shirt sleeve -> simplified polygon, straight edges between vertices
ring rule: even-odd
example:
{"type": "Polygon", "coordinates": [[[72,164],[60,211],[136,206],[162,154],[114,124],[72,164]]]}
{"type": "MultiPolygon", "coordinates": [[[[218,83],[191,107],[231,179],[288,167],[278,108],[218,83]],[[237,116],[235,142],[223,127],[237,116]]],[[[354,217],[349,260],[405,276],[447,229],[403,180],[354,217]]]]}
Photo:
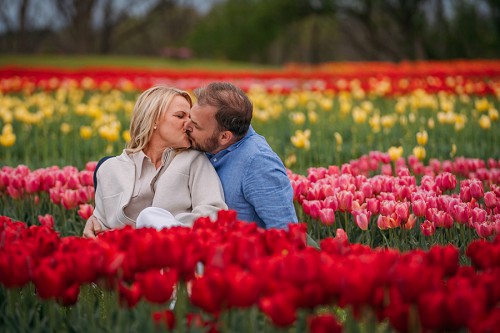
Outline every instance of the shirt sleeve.
{"type": "Polygon", "coordinates": [[[254,208],[256,213],[264,223],[267,229],[272,228],[287,229],[289,223],[297,223],[297,217],[293,201],[293,190],[285,169],[281,161],[277,155],[265,154],[256,154],[247,167],[243,180],[243,191],[245,198],[254,208]]]}
{"type": "Polygon", "coordinates": [[[190,213],[185,213],[177,214],[174,218],[187,225],[192,226],[194,221],[199,217],[204,216],[209,216],[214,221],[217,217],[218,210],[225,210],[229,207],[225,204],[222,186],[219,178],[214,168],[208,159],[204,154],[200,154],[190,165],[189,184],[191,196],[192,210],[190,213]]]}

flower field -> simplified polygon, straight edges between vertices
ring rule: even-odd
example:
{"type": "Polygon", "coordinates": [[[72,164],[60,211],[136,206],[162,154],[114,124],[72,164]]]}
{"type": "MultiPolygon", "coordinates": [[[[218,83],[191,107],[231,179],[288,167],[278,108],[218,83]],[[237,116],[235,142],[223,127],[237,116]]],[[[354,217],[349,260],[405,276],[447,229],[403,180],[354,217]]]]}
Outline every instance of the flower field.
{"type": "Polygon", "coordinates": [[[174,71],[104,68],[75,69],[0,67],[0,330],[4,332],[90,331],[263,332],[496,332],[500,326],[500,61],[452,61],[392,64],[378,63],[325,64],[311,69],[292,65],[280,71],[174,71]],[[177,228],[161,231],[124,229],[105,233],[96,240],[81,239],[84,222],[93,212],[93,171],[100,156],[120,154],[128,137],[129,118],[138,92],[154,84],[167,84],[190,90],[213,80],[230,80],[246,90],[254,104],[253,128],[264,136],[286,164],[300,223],[284,231],[258,229],[256,225],[237,221],[233,211],[220,212],[217,223],[199,218],[192,230],[177,228]]]}

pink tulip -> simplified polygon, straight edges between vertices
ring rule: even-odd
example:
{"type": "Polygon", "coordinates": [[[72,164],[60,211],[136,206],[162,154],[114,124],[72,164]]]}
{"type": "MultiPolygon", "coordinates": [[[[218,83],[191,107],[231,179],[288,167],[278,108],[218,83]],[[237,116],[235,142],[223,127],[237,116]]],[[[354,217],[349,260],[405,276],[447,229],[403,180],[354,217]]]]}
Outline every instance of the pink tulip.
{"type": "Polygon", "coordinates": [[[431,236],[435,234],[436,228],[433,222],[429,221],[430,220],[425,220],[420,226],[422,233],[425,236],[431,236]]]}
{"type": "Polygon", "coordinates": [[[461,185],[460,190],[460,199],[464,202],[470,202],[472,198],[471,191],[470,193],[470,188],[469,186],[461,185]]]}
{"type": "Polygon", "coordinates": [[[410,214],[409,207],[410,209],[410,203],[408,202],[397,202],[395,208],[395,212],[397,216],[400,221],[406,221],[408,218],[410,214]]]}
{"type": "Polygon", "coordinates": [[[471,210],[471,218],[473,223],[479,222],[477,223],[483,223],[486,221],[487,213],[485,210],[478,207],[475,208],[471,210]]]}
{"type": "Polygon", "coordinates": [[[370,198],[366,199],[366,205],[367,210],[371,212],[374,215],[379,214],[380,208],[380,201],[376,198],[370,198]]]}
{"type": "Polygon", "coordinates": [[[421,199],[417,199],[419,200],[415,200],[412,204],[412,209],[414,214],[419,217],[423,217],[425,214],[427,208],[425,200],[421,199]]]}
{"type": "Polygon", "coordinates": [[[350,212],[352,209],[353,198],[354,199],[353,193],[346,191],[340,191],[337,195],[337,197],[339,205],[339,210],[342,212],[350,212]]]}
{"type": "Polygon", "coordinates": [[[472,180],[470,186],[470,193],[473,198],[477,199],[481,199],[484,195],[484,191],[483,184],[481,181],[477,180],[472,180]]]}
{"type": "Polygon", "coordinates": [[[65,190],[61,195],[61,204],[68,210],[73,209],[77,207],[79,203],[78,198],[78,192],[74,190],[65,190]]]}
{"type": "Polygon", "coordinates": [[[394,213],[396,206],[396,202],[394,201],[389,200],[385,200],[380,202],[380,214],[388,216],[394,213]]]}
{"type": "Polygon", "coordinates": [[[440,188],[442,192],[446,192],[446,191],[455,189],[457,184],[457,181],[455,176],[449,172],[444,172],[436,177],[435,181],[437,186],[440,188]]]}
{"type": "Polygon", "coordinates": [[[338,208],[338,201],[336,196],[329,196],[324,199],[323,202],[322,206],[325,208],[329,208],[334,210],[335,212],[338,208]]]}
{"type": "Polygon", "coordinates": [[[471,212],[469,207],[468,205],[464,203],[460,203],[453,207],[452,213],[457,223],[462,224],[468,224],[471,216],[471,212]]]}
{"type": "Polygon", "coordinates": [[[473,225],[479,237],[483,238],[487,238],[494,234],[495,232],[495,225],[490,223],[481,223],[475,222],[473,225]]]}
{"type": "Polygon", "coordinates": [[[93,210],[94,210],[93,206],[89,204],[80,204],[79,206],[78,215],[84,219],[85,221],[93,214],[93,210]]]}
{"type": "Polygon", "coordinates": [[[368,229],[369,221],[371,216],[371,212],[370,212],[365,209],[361,210],[358,210],[352,211],[356,225],[362,230],[366,231],[368,229]]]}
{"type": "Polygon", "coordinates": [[[330,225],[334,224],[335,220],[335,211],[332,209],[328,208],[324,208],[319,211],[319,217],[322,223],[326,225],[330,225]]]}
{"type": "Polygon", "coordinates": [[[496,195],[493,191],[489,191],[484,194],[484,202],[487,208],[495,208],[497,205],[497,199],[496,195]]]}
{"type": "Polygon", "coordinates": [[[54,225],[54,220],[53,216],[49,214],[45,214],[44,216],[40,215],[38,215],[38,219],[41,225],[47,227],[51,229],[53,229],[54,225]]]}
{"type": "Polygon", "coordinates": [[[417,219],[415,215],[411,213],[406,223],[402,223],[402,227],[407,230],[412,230],[415,225],[417,219]]]}

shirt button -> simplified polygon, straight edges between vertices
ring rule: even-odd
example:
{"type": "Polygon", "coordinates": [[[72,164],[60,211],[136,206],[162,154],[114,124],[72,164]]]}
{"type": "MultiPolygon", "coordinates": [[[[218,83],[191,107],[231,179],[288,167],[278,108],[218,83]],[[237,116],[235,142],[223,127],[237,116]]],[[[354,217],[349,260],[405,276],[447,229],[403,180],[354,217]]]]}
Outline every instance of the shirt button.
{"type": "Polygon", "coordinates": [[[214,158],[213,161],[216,162],[217,160],[217,158],[214,158]]]}

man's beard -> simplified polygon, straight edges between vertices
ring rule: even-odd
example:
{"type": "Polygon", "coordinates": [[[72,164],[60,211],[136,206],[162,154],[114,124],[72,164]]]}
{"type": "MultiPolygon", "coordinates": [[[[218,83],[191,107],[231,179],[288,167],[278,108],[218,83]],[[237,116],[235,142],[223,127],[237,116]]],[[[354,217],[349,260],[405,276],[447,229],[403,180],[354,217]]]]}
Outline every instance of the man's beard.
{"type": "Polygon", "coordinates": [[[188,132],[188,136],[190,143],[191,141],[191,148],[194,149],[210,153],[217,150],[219,146],[218,141],[218,134],[220,133],[214,133],[214,135],[200,143],[196,142],[190,135],[188,132]]]}

